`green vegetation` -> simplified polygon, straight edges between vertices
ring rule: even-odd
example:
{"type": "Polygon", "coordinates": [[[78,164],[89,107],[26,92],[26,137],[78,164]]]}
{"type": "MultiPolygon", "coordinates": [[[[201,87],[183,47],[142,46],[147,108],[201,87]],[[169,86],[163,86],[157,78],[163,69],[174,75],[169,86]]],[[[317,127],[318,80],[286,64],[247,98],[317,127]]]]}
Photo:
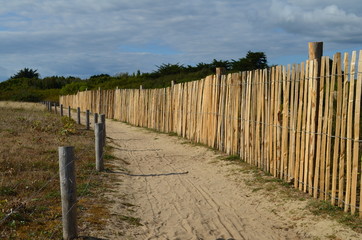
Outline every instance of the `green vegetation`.
{"type": "Polygon", "coordinates": [[[51,77],[40,78],[40,74],[36,70],[25,68],[12,76],[6,81],[0,83],[0,100],[26,101],[31,102],[48,101],[57,102],[60,95],[74,94],[80,91],[98,89],[113,89],[117,88],[127,89],[138,88],[141,84],[145,89],[156,88],[161,88],[170,86],[171,81],[178,83],[187,82],[201,79],[209,75],[214,74],[216,67],[224,67],[227,73],[234,72],[251,70],[263,68],[267,68],[267,58],[264,52],[253,52],[249,51],[244,58],[234,59],[227,61],[214,59],[211,63],[199,63],[194,66],[189,65],[185,66],[181,64],[162,64],[154,71],[150,73],[141,73],[139,70],[134,74],[122,73],[112,76],[105,74],[94,75],[87,79],[82,79],[74,77],[51,76],[51,77]]]}

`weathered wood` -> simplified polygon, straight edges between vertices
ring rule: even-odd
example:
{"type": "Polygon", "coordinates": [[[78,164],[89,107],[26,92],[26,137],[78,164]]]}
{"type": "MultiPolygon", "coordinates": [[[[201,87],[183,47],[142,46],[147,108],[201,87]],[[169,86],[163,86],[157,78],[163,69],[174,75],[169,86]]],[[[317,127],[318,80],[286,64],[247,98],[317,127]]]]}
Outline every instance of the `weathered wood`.
{"type": "MultiPolygon", "coordinates": [[[[360,167],[360,174],[362,171],[362,164],[360,163],[361,167],[358,166],[360,161],[359,158],[359,147],[360,127],[361,99],[362,77],[362,49],[359,53],[358,69],[357,73],[358,73],[356,86],[355,105],[354,131],[353,155],[352,180],[351,212],[353,213],[356,211],[356,207],[357,190],[358,187],[357,182],[358,170],[360,167]]],[[[360,195],[359,208],[360,217],[362,217],[362,189],[361,191],[362,185],[362,176],[361,178],[359,187],[360,191],[360,195]]],[[[352,76],[354,77],[354,73],[352,76]]]]}
{"type": "Polygon", "coordinates": [[[324,124],[323,117],[324,109],[326,100],[325,102],[324,98],[325,92],[325,58],[323,58],[321,62],[321,69],[320,73],[319,90],[318,88],[319,93],[318,97],[319,101],[318,114],[318,120],[317,135],[316,156],[314,174],[314,182],[313,187],[314,185],[313,194],[314,198],[317,198],[320,190],[320,179],[321,171],[324,171],[324,165],[321,163],[324,162],[324,158],[321,158],[322,153],[325,151],[323,147],[322,140],[323,122],[324,124]]]}
{"type": "Polygon", "coordinates": [[[102,123],[96,123],[95,126],[94,131],[95,129],[95,145],[96,163],[96,170],[99,171],[103,171],[104,169],[104,163],[103,161],[104,157],[103,153],[104,153],[104,130],[104,124],[102,123]]]}
{"type": "MultiPolygon", "coordinates": [[[[309,42],[308,45],[308,52],[309,60],[313,60],[316,59],[318,63],[318,66],[321,66],[321,59],[323,55],[323,42],[309,42]]],[[[317,75],[319,75],[318,73],[317,75]]]]}
{"type": "Polygon", "coordinates": [[[100,123],[103,123],[103,131],[102,129],[103,133],[102,131],[103,142],[103,146],[105,146],[106,142],[106,135],[107,137],[106,132],[106,118],[105,114],[100,114],[100,123]]]}
{"type": "Polygon", "coordinates": [[[322,77],[323,75],[323,79],[325,82],[325,93],[324,100],[325,104],[323,116],[323,124],[321,136],[322,137],[321,141],[321,153],[320,160],[321,158],[320,169],[320,177],[319,184],[317,188],[317,189],[320,193],[320,199],[325,199],[325,182],[326,168],[325,170],[327,160],[326,155],[329,155],[325,152],[327,152],[327,135],[328,127],[329,105],[329,101],[331,92],[330,90],[329,57],[324,57],[322,60],[322,66],[325,66],[325,68],[321,75],[322,77]]]}
{"type": "Polygon", "coordinates": [[[59,165],[60,187],[61,192],[62,212],[63,235],[63,239],[68,240],[76,238],[78,233],[77,224],[77,209],[76,202],[77,204],[76,185],[75,169],[74,156],[74,148],[70,146],[66,147],[59,147],[59,165]]]}
{"type": "MultiPolygon", "coordinates": [[[[341,115],[341,134],[340,147],[339,160],[338,179],[336,180],[336,184],[338,180],[338,205],[341,207],[343,206],[343,197],[345,177],[345,165],[347,165],[347,177],[350,177],[351,167],[351,153],[347,151],[346,155],[346,134],[347,128],[346,130],[347,124],[347,109],[351,103],[350,101],[348,104],[349,98],[348,99],[349,87],[349,78],[348,74],[349,72],[348,55],[346,52],[344,55],[344,76],[342,84],[343,86],[342,112],[341,115]]],[[[335,203],[333,200],[337,194],[337,193],[333,193],[332,189],[332,202],[333,206],[335,203]]],[[[349,141],[347,141],[347,145],[350,145],[349,141]]],[[[352,101],[352,105],[353,103],[353,99],[349,99],[352,101]]],[[[335,185],[335,192],[337,188],[335,185]]]]}
{"type": "Polygon", "coordinates": [[[336,119],[336,123],[335,134],[336,138],[334,140],[333,164],[332,175],[332,185],[331,194],[332,196],[331,201],[333,205],[335,201],[336,187],[336,185],[338,168],[340,145],[341,130],[342,114],[343,89],[342,82],[341,71],[342,73],[341,66],[341,55],[342,54],[338,53],[335,55],[332,72],[332,78],[336,78],[337,76],[337,100],[336,119]]]}
{"type": "Polygon", "coordinates": [[[86,129],[89,130],[90,128],[90,110],[86,110],[86,129]]]}

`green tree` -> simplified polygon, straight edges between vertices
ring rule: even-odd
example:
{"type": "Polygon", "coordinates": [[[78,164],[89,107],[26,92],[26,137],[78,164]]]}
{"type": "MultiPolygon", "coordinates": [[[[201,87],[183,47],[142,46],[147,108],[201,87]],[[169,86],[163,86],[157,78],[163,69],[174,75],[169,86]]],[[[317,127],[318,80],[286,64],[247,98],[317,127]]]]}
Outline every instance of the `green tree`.
{"type": "Polygon", "coordinates": [[[264,52],[254,52],[248,51],[248,52],[244,58],[240,58],[239,60],[232,60],[231,65],[231,69],[234,71],[248,71],[258,69],[263,69],[268,67],[267,60],[267,58],[264,52]]]}
{"type": "Polygon", "coordinates": [[[14,75],[10,78],[12,79],[21,78],[26,78],[33,79],[31,78],[39,79],[40,75],[37,71],[38,70],[34,70],[29,68],[25,68],[21,70],[20,70],[14,75]]]}
{"type": "Polygon", "coordinates": [[[166,75],[177,74],[182,72],[185,71],[186,68],[178,63],[177,64],[173,64],[167,63],[169,64],[163,64],[159,66],[156,65],[157,69],[158,67],[157,71],[154,72],[157,73],[161,75],[166,75]]]}

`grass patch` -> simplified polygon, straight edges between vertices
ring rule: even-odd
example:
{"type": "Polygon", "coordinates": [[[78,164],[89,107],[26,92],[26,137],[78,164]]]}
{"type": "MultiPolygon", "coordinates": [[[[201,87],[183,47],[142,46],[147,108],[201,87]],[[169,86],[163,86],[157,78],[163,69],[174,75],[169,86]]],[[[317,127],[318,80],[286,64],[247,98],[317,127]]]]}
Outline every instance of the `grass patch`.
{"type": "Polygon", "coordinates": [[[49,113],[39,108],[17,108],[7,107],[0,107],[0,138],[2,142],[0,146],[0,196],[0,239],[61,239],[62,235],[60,190],[59,183],[58,146],[75,146],[76,170],[78,198],[86,208],[79,208],[78,214],[80,219],[80,224],[87,225],[96,219],[97,224],[102,224],[109,213],[105,207],[99,193],[105,188],[104,174],[94,174],[94,134],[90,131],[84,131],[84,127],[77,124],[66,116],[62,118],[54,114],[49,113]],[[103,212],[101,214],[90,214],[94,208],[94,212],[103,212]]]}
{"type": "Polygon", "coordinates": [[[224,157],[223,160],[228,161],[241,161],[240,157],[237,155],[229,155],[231,156],[224,157]]]}
{"type": "Polygon", "coordinates": [[[359,214],[352,215],[349,213],[345,213],[342,208],[337,207],[339,206],[334,206],[330,204],[330,202],[313,199],[312,199],[308,202],[307,207],[314,215],[323,216],[327,216],[351,228],[355,231],[361,233],[362,233],[362,219],[357,215],[359,214]]]}

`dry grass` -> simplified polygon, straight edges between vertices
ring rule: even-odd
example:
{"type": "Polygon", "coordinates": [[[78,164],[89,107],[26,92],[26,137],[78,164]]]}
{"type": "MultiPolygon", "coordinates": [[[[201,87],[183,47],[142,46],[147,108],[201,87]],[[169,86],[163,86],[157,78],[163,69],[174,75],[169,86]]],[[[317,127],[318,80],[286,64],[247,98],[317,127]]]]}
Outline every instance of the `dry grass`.
{"type": "Polygon", "coordinates": [[[83,126],[76,125],[73,120],[46,112],[39,105],[23,104],[19,107],[14,108],[14,104],[0,102],[0,109],[0,218],[0,239],[60,239],[62,235],[61,222],[61,207],[59,187],[58,162],[58,146],[74,146],[75,150],[77,179],[79,223],[81,231],[90,225],[94,226],[103,224],[108,214],[106,209],[99,207],[104,204],[99,193],[104,187],[102,179],[107,176],[95,173],[94,154],[94,143],[93,132],[84,130],[83,126]]]}

